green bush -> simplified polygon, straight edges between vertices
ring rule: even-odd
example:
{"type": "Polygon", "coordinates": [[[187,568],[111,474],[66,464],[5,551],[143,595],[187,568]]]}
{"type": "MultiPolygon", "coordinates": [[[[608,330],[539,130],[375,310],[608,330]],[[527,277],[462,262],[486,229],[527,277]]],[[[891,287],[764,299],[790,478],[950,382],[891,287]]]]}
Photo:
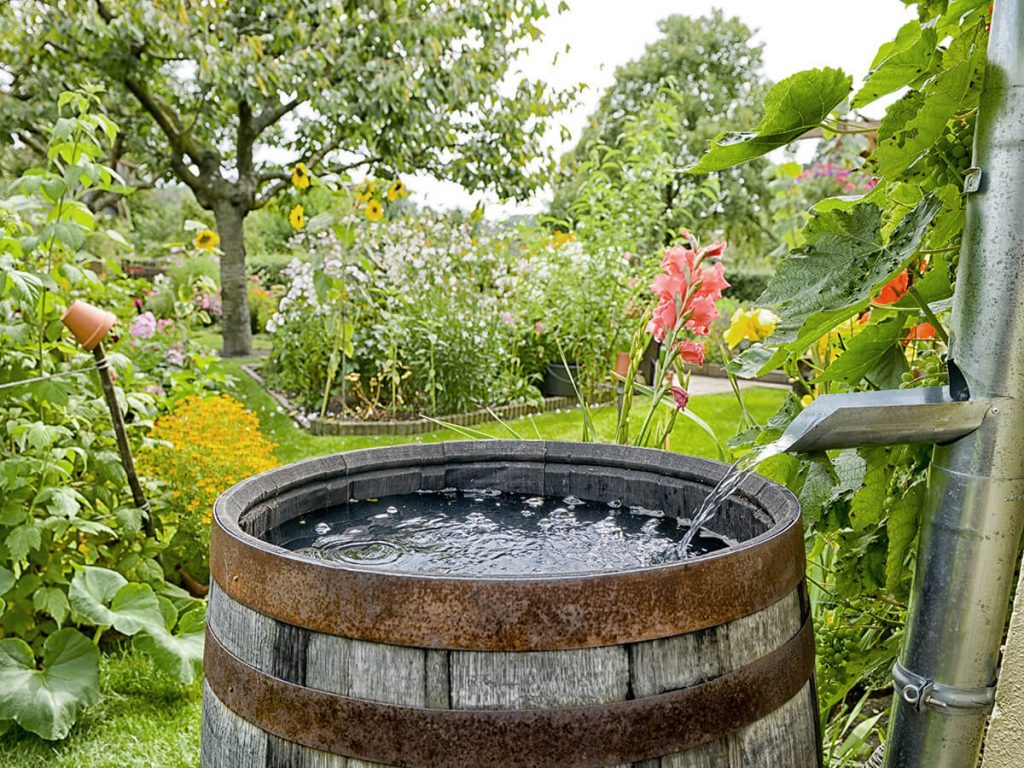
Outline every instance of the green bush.
{"type": "Polygon", "coordinates": [[[756,304],[761,295],[767,287],[774,273],[768,270],[740,269],[730,269],[727,276],[731,286],[726,292],[727,297],[743,305],[748,306],[756,304]]]}

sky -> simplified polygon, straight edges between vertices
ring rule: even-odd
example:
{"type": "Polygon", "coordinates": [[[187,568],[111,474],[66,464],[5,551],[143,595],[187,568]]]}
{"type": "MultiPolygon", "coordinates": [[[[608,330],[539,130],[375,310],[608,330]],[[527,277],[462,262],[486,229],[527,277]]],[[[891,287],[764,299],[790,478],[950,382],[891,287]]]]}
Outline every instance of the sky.
{"type": "MultiPolygon", "coordinates": [[[[755,32],[755,40],[763,45],[764,71],[774,83],[800,70],[826,66],[837,67],[854,76],[855,88],[863,79],[880,44],[892,39],[900,26],[914,18],[915,11],[898,0],[859,0],[855,4],[836,0],[584,0],[569,0],[570,11],[549,17],[541,26],[546,35],[514,68],[528,77],[545,80],[560,89],[581,82],[589,84],[573,110],[559,116],[549,136],[559,153],[571,147],[603,92],[613,81],[615,67],[641,56],[646,45],[658,39],[657,21],[675,13],[701,17],[719,7],[726,15],[738,17],[755,32]],[[574,140],[565,146],[556,140],[561,125],[568,127],[574,140]],[[556,66],[550,66],[557,51],[561,51],[556,66]]],[[[457,185],[415,176],[408,185],[414,201],[437,208],[474,207],[481,196],[468,194],[457,185]]],[[[494,197],[483,196],[489,218],[540,211],[551,195],[542,193],[525,204],[501,204],[494,197]]],[[[557,0],[549,0],[549,8],[557,7],[557,0]]],[[[879,117],[868,107],[868,117],[879,117]]]]}

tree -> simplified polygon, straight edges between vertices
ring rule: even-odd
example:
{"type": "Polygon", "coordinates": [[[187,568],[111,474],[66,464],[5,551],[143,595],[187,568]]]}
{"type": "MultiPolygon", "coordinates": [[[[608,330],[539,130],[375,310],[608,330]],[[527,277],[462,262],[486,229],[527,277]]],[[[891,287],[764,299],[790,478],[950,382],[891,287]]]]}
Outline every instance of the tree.
{"type": "Polygon", "coordinates": [[[0,65],[10,83],[0,87],[4,129],[26,142],[38,141],[45,103],[56,103],[56,90],[86,82],[102,83],[127,136],[119,157],[142,179],[178,180],[190,189],[201,206],[213,213],[221,240],[224,354],[245,355],[251,346],[246,290],[244,227],[245,217],[291,185],[292,165],[301,161],[312,174],[343,173],[359,168],[387,174],[426,171],[476,189],[490,186],[505,196],[523,196],[545,175],[534,161],[541,153],[545,117],[564,104],[564,96],[525,79],[512,88],[503,82],[522,44],[540,37],[535,23],[548,13],[540,0],[266,0],[223,3],[189,0],[15,0],[0,12],[0,65]]]}
{"type": "Polygon", "coordinates": [[[677,233],[684,222],[697,227],[692,219],[709,219],[698,226],[706,235],[716,228],[724,228],[732,239],[742,240],[761,236],[766,184],[761,174],[766,163],[720,174],[718,195],[713,199],[700,193],[701,181],[681,174],[682,169],[692,164],[719,131],[751,123],[763,97],[761,47],[751,43],[752,31],[737,18],[726,18],[717,10],[710,16],[695,19],[676,14],[659,22],[662,37],[648,46],[640,57],[616,69],[614,84],[605,92],[575,148],[562,159],[562,172],[552,207],[554,215],[573,221],[579,213],[572,210],[599,153],[598,162],[614,187],[636,181],[636,165],[650,165],[654,160],[662,172],[652,175],[658,186],[647,195],[657,203],[657,210],[647,210],[649,250],[663,245],[669,232],[677,233]],[[621,156],[617,179],[606,159],[608,149],[621,156]],[[638,145],[648,154],[637,159],[638,145]]]}

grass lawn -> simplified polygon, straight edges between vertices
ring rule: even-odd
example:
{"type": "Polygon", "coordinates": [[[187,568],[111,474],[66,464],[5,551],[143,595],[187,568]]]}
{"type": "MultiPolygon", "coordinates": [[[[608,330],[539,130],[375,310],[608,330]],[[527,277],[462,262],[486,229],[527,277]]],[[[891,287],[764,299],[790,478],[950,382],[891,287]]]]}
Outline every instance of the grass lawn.
{"type": "MultiPolygon", "coordinates": [[[[0,766],[7,768],[173,768],[198,765],[200,726],[200,683],[184,689],[158,674],[145,657],[130,653],[106,655],[102,672],[102,701],[82,715],[68,740],[54,744],[17,731],[0,738],[0,766]]],[[[341,451],[406,442],[433,442],[464,437],[445,428],[421,436],[341,437],[317,437],[297,428],[255,381],[239,369],[244,361],[230,360],[225,363],[237,379],[235,394],[259,414],[264,431],[279,445],[276,452],[282,463],[341,451]]],[[[523,437],[557,440],[579,440],[583,416],[578,409],[565,412],[552,412],[503,424],[491,423],[473,428],[496,437],[511,437],[509,427],[523,437]]],[[[739,420],[739,407],[731,394],[694,397],[689,406],[724,439],[734,433],[739,420]]],[[[680,417],[671,438],[671,450],[717,459],[716,443],[688,419],[680,417]]],[[[753,416],[762,422],[778,408],[785,396],[785,391],[759,388],[744,391],[744,402],[753,416]]],[[[592,412],[599,433],[604,437],[613,433],[616,416],[615,407],[602,407],[592,412]]],[[[639,412],[644,404],[639,402],[635,410],[639,412]]]]}

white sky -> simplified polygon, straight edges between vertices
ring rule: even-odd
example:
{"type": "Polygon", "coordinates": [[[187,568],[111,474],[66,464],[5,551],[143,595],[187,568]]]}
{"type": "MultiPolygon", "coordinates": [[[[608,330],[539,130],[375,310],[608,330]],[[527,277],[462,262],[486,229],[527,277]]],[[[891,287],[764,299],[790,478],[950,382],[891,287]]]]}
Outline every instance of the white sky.
{"type": "MultiPolygon", "coordinates": [[[[571,146],[557,143],[558,126],[565,124],[576,138],[603,91],[612,83],[615,67],[641,55],[646,45],[659,37],[657,21],[674,13],[700,17],[719,7],[728,16],[737,16],[756,32],[755,39],[764,45],[763,58],[766,77],[776,82],[800,70],[826,66],[837,67],[854,76],[855,87],[862,81],[879,46],[893,37],[900,26],[915,17],[915,9],[904,6],[900,0],[860,0],[855,4],[838,0],[569,0],[570,10],[543,22],[544,38],[517,67],[528,77],[545,80],[560,89],[582,81],[589,86],[575,109],[559,116],[550,135],[559,152],[571,146]],[[568,43],[570,52],[560,54],[555,68],[550,65],[556,51],[563,51],[568,43]]],[[[408,184],[413,201],[439,208],[473,207],[481,196],[472,196],[456,185],[416,176],[408,184]]],[[[542,194],[526,205],[499,205],[494,197],[483,197],[489,218],[540,210],[549,196],[542,194]]],[[[549,0],[549,8],[557,7],[557,0],[549,0]]]]}

